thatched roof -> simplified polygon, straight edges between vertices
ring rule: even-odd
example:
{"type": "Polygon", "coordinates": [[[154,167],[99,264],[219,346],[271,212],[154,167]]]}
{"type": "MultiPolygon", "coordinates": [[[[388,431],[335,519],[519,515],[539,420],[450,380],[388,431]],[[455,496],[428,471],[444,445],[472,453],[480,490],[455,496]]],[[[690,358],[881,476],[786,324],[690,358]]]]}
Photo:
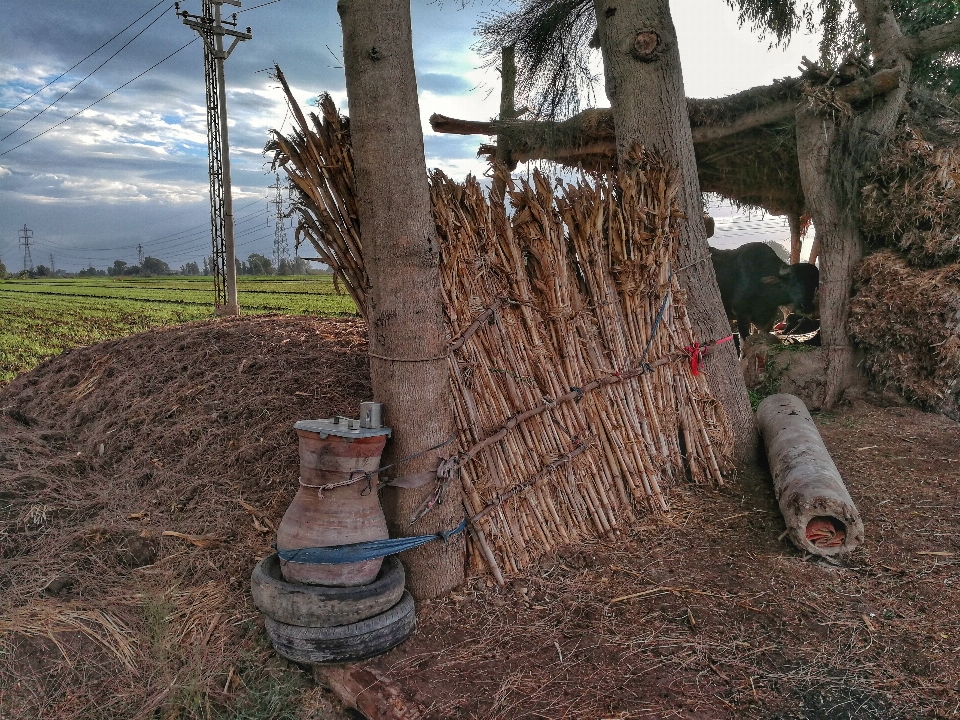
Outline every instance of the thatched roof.
{"type": "MultiPolygon", "coordinates": [[[[804,200],[800,184],[795,132],[795,112],[802,103],[813,102],[838,109],[866,101],[878,94],[895,88],[899,81],[895,71],[881,71],[860,79],[847,78],[846,84],[835,76],[827,76],[810,62],[807,71],[801,78],[789,78],[719,99],[688,99],[688,105],[702,190],[719,194],[738,203],[763,208],[774,214],[796,214],[802,211],[804,200]]],[[[452,119],[437,114],[430,118],[434,131],[447,133],[496,135],[499,142],[508,145],[513,163],[544,158],[565,166],[589,170],[607,170],[615,166],[616,154],[613,119],[609,108],[587,110],[563,122],[535,121],[478,122],[452,119]]],[[[497,145],[483,144],[478,153],[494,158],[497,145]]]]}

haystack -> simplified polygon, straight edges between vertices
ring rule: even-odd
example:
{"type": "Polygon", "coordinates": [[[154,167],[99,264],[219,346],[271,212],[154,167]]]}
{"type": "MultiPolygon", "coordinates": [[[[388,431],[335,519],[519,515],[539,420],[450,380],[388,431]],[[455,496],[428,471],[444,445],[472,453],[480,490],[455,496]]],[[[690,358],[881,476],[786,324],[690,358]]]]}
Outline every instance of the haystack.
{"type": "Polygon", "coordinates": [[[849,326],[853,339],[866,352],[862,367],[879,385],[891,387],[926,408],[940,412],[960,420],[960,262],[931,270],[916,269],[894,251],[884,250],[866,257],[856,273],[857,291],[851,303],[849,326]]]}
{"type": "Polygon", "coordinates": [[[861,229],[866,241],[872,245],[892,247],[901,251],[913,266],[934,267],[957,261],[960,257],[960,117],[935,99],[914,93],[893,137],[886,145],[877,164],[865,179],[860,210],[861,229]]]}
{"type": "MultiPolygon", "coordinates": [[[[475,573],[487,567],[496,577],[517,573],[554,546],[611,534],[643,514],[667,511],[670,487],[689,478],[698,483],[720,484],[731,453],[731,433],[727,418],[708,390],[703,374],[693,374],[685,347],[716,339],[694,337],[673,268],[679,223],[686,221],[673,202],[680,181],[675,171],[654,155],[638,149],[631,167],[602,178],[561,187],[544,174],[534,173],[529,181],[506,180],[508,204],[489,196],[473,177],[460,184],[435,171],[430,177],[431,196],[441,248],[441,274],[450,338],[450,375],[460,439],[461,479],[471,531],[470,554],[475,573]]],[[[309,122],[286,90],[299,130],[286,139],[276,132],[268,148],[299,190],[300,236],[308,239],[348,286],[363,275],[361,254],[341,252],[341,244],[355,229],[351,183],[339,175],[352,173],[347,119],[340,117],[328,95],[320,98],[323,119],[312,113],[309,122]]]]}

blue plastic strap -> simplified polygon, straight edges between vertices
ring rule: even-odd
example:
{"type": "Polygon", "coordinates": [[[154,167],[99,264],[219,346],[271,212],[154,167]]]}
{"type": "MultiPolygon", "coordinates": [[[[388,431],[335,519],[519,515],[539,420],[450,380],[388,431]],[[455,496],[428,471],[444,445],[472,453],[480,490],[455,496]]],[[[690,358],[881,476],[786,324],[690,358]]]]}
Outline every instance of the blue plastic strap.
{"type": "Polygon", "coordinates": [[[419,547],[431,541],[440,539],[445,541],[465,530],[467,522],[465,518],[456,528],[435,534],[373,541],[336,546],[307,548],[277,551],[281,561],[309,564],[343,564],[359,562],[399,553],[419,547]]]}

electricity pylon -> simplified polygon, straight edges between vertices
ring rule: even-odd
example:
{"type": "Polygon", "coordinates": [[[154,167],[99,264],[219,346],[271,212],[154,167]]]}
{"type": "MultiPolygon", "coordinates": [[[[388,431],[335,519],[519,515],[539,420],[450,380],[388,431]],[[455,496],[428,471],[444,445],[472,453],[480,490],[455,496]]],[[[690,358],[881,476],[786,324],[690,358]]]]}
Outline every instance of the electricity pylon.
{"type": "Polygon", "coordinates": [[[283,212],[284,201],[282,195],[283,186],[279,174],[276,174],[276,184],[268,187],[271,189],[276,189],[275,198],[269,202],[275,205],[275,232],[273,254],[274,263],[279,274],[281,260],[285,260],[289,262],[289,248],[286,230],[284,223],[284,210],[283,212]]]}
{"type": "Polygon", "coordinates": [[[222,4],[240,7],[240,0],[202,0],[202,15],[195,15],[179,10],[179,3],[175,3],[176,11],[184,24],[198,32],[204,43],[204,63],[206,87],[212,239],[213,251],[213,271],[215,290],[215,312],[219,315],[240,315],[237,293],[233,214],[228,135],[224,63],[240,41],[252,39],[251,27],[242,32],[236,29],[236,14],[225,25],[221,13],[222,4]],[[233,43],[224,51],[224,36],[233,37],[233,43]]]}
{"type": "Polygon", "coordinates": [[[24,249],[24,263],[23,267],[24,271],[33,271],[34,269],[30,247],[30,242],[33,237],[33,231],[29,229],[25,223],[23,228],[19,230],[19,243],[24,249]]]}

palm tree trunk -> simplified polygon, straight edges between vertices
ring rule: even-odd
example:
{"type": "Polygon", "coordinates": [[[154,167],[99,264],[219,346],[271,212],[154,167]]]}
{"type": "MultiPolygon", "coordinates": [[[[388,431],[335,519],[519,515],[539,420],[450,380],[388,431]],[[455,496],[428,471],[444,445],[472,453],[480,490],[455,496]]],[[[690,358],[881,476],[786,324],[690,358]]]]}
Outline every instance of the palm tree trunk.
{"type": "MultiPolygon", "coordinates": [[[[620,167],[635,142],[659,152],[681,171],[682,186],[678,196],[681,208],[690,220],[681,226],[676,273],[686,294],[686,305],[693,327],[701,342],[718,339],[729,334],[730,326],[724,312],[709,252],[702,215],[702,201],[676,34],[667,0],[594,0],[605,72],[606,92],[612,108],[620,167]]],[[[708,381],[715,396],[730,417],[735,435],[736,459],[749,462],[755,460],[758,440],[755,421],[733,343],[718,346],[709,356],[707,369],[708,381]]]]}
{"type": "MultiPolygon", "coordinates": [[[[339,0],[338,7],[344,36],[344,55],[364,263],[369,281],[367,315],[369,329],[371,376],[374,398],[385,405],[385,423],[394,429],[384,460],[384,465],[444,442],[455,432],[448,380],[447,341],[439,274],[439,245],[431,208],[414,68],[409,0],[339,0]]],[[[452,482],[444,491],[442,502],[413,525],[409,522],[419,504],[434,491],[434,484],[414,490],[387,488],[382,498],[392,536],[436,533],[457,526],[464,515],[459,486],[452,482]]],[[[435,542],[404,555],[409,589],[420,599],[440,596],[461,583],[464,576],[464,543],[462,534],[446,543],[435,542]]],[[[435,469],[442,450],[429,452],[389,473],[401,475],[435,469]]]]}

